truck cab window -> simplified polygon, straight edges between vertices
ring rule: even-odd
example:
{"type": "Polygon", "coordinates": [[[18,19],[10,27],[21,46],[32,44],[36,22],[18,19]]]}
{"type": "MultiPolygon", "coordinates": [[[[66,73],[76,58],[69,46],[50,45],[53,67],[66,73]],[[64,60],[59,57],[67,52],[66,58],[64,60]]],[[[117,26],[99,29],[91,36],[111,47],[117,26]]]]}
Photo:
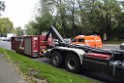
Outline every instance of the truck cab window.
{"type": "Polygon", "coordinates": [[[84,42],[84,39],[78,39],[78,42],[84,42]]]}

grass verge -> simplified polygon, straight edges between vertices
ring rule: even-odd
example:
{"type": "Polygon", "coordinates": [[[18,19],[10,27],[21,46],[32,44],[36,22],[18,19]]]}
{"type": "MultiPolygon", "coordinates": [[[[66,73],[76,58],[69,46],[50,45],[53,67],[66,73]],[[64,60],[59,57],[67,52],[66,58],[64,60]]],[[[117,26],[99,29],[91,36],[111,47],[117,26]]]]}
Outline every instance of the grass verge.
{"type": "Polygon", "coordinates": [[[68,72],[64,70],[60,69],[57,68],[42,62],[43,63],[41,63],[37,61],[35,61],[27,57],[20,54],[18,54],[14,52],[1,48],[0,49],[0,54],[3,54],[7,56],[13,63],[17,65],[17,66],[22,72],[26,77],[31,78],[30,81],[31,79],[33,83],[98,83],[98,81],[91,79],[90,79],[86,77],[81,76],[68,72]],[[37,81],[36,79],[40,80],[41,81],[37,81]],[[42,81],[45,80],[44,82],[42,81]],[[35,81],[34,79],[35,78],[35,81]]]}

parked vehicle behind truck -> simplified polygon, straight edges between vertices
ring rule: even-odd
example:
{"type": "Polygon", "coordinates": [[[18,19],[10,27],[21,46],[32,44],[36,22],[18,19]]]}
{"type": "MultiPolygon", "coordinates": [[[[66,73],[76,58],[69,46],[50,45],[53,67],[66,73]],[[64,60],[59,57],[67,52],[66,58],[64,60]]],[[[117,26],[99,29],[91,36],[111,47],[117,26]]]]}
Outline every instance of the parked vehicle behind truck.
{"type": "Polygon", "coordinates": [[[13,33],[8,33],[6,37],[5,41],[11,41],[11,37],[13,37],[17,35],[13,33]]]}
{"type": "Polygon", "coordinates": [[[73,39],[71,44],[75,44],[85,46],[83,45],[92,47],[97,48],[102,48],[102,41],[100,37],[101,36],[95,35],[86,35],[88,36],[82,35],[78,35],[80,36],[77,36],[73,39]]]}

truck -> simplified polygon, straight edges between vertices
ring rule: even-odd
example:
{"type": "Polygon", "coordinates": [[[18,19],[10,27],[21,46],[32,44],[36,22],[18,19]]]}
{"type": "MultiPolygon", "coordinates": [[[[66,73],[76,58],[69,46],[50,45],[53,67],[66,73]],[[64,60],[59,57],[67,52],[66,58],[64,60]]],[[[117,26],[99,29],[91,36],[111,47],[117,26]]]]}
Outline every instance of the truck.
{"type": "Polygon", "coordinates": [[[64,40],[57,30],[52,26],[46,36],[46,38],[45,40],[46,42],[50,34],[54,34],[59,41],[60,43],[57,45],[49,48],[48,46],[47,48],[44,56],[48,58],[52,61],[52,64],[57,67],[63,67],[65,64],[66,69],[70,71],[71,72],[76,72],[74,73],[80,72],[82,68],[85,69],[96,71],[98,72],[102,72],[107,74],[115,78],[120,79],[124,79],[124,52],[122,51],[106,50],[95,48],[90,47],[88,46],[84,46],[73,44],[66,44],[64,40]]]}
{"type": "Polygon", "coordinates": [[[51,27],[44,39],[44,45],[47,47],[39,50],[43,50],[42,52],[42,56],[46,57],[51,60],[52,64],[57,67],[61,68],[61,67],[65,66],[68,71],[76,73],[80,72],[83,69],[93,70],[94,71],[106,73],[106,74],[118,79],[124,79],[124,52],[122,51],[106,50],[95,48],[94,48],[87,46],[83,46],[75,44],[66,44],[64,40],[55,27],[51,26],[51,27]],[[45,42],[47,42],[51,33],[54,38],[58,39],[59,43],[55,45],[49,45],[45,44],[45,42]]]}

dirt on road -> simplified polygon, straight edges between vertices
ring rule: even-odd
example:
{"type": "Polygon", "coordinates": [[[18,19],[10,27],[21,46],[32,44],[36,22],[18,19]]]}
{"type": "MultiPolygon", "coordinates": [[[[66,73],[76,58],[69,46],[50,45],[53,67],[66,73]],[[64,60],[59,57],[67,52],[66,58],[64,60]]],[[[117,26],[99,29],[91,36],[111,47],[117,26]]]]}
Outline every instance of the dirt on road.
{"type": "Polygon", "coordinates": [[[0,83],[28,83],[26,81],[21,74],[12,63],[5,55],[1,54],[0,55],[0,83]]]}

